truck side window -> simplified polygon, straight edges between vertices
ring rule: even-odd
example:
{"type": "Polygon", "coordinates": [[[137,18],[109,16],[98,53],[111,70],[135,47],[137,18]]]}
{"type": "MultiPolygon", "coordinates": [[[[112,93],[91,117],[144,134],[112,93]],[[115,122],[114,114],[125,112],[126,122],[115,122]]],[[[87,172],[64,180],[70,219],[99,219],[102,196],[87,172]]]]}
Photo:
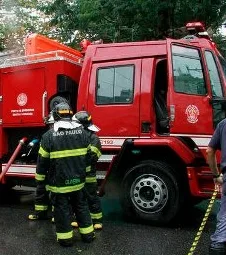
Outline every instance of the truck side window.
{"type": "MultiPolygon", "coordinates": [[[[205,55],[208,69],[210,80],[212,92],[212,97],[218,97],[223,98],[223,93],[222,86],[218,70],[213,54],[209,51],[205,51],[205,55]]],[[[225,111],[220,103],[213,103],[212,108],[213,106],[213,119],[214,129],[220,121],[225,118],[225,111]]]]}
{"type": "Polygon", "coordinates": [[[210,79],[212,91],[212,95],[218,97],[223,97],[223,95],[221,83],[218,71],[215,60],[214,59],[213,54],[209,51],[205,51],[205,55],[210,79]]]}
{"type": "Polygon", "coordinates": [[[174,88],[176,92],[187,94],[201,95],[205,95],[207,93],[205,83],[201,61],[199,51],[196,49],[179,46],[173,45],[172,48],[173,67],[174,83],[174,88]]]}
{"type": "Polygon", "coordinates": [[[221,64],[222,69],[223,69],[224,76],[226,79],[226,61],[222,56],[218,56],[218,58],[221,64]]]}
{"type": "Polygon", "coordinates": [[[130,104],[133,102],[134,80],[134,65],[129,65],[125,66],[116,66],[104,68],[99,68],[97,71],[97,81],[96,102],[98,104],[130,104]]]}

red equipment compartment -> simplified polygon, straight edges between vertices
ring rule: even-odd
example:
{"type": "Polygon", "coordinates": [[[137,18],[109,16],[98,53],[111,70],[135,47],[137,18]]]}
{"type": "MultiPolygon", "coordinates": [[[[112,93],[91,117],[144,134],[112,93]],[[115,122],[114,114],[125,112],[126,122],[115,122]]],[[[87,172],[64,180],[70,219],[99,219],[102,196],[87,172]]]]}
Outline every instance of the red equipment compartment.
{"type": "Polygon", "coordinates": [[[13,66],[13,64],[7,67],[1,69],[1,78],[2,96],[4,103],[2,106],[2,121],[3,127],[18,126],[44,126],[43,120],[48,114],[48,101],[57,91],[57,78],[58,74],[62,74],[68,76],[78,84],[81,71],[81,66],[66,60],[52,59],[52,61],[33,61],[28,65],[21,65],[13,66]]]}
{"type": "Polygon", "coordinates": [[[3,124],[10,123],[20,123],[43,122],[42,113],[41,111],[42,107],[42,97],[45,90],[45,86],[44,82],[45,78],[45,68],[43,67],[33,69],[25,69],[8,71],[6,70],[2,74],[2,92],[4,100],[3,109],[3,124]],[[33,92],[35,88],[35,94],[33,92]]]}

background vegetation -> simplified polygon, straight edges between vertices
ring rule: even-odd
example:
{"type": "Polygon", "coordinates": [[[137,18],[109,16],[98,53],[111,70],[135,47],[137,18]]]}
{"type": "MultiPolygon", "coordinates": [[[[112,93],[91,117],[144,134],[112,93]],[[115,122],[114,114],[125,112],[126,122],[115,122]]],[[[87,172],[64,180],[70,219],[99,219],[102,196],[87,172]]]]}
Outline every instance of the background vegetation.
{"type": "Polygon", "coordinates": [[[20,52],[23,47],[23,40],[26,35],[31,32],[40,33],[56,39],[73,47],[78,47],[78,43],[84,38],[92,40],[97,40],[101,38],[105,42],[139,41],[157,39],[161,39],[167,37],[179,38],[184,36],[184,25],[190,21],[202,21],[211,33],[223,53],[226,53],[225,38],[219,33],[218,29],[226,19],[226,0],[122,0],[38,0],[1,0],[0,4],[2,12],[0,14],[0,50],[6,49],[20,52]]]}

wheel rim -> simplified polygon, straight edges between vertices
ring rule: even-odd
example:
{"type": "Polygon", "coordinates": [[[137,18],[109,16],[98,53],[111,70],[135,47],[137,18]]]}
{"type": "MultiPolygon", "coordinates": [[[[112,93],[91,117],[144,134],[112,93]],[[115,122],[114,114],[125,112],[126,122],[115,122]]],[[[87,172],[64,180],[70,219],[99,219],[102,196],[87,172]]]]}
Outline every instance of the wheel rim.
{"type": "Polygon", "coordinates": [[[168,191],[167,187],[165,183],[159,176],[153,175],[149,174],[151,175],[142,175],[136,178],[133,183],[131,187],[130,194],[132,201],[135,207],[140,210],[147,213],[152,213],[160,211],[165,205],[168,199],[168,191]]]}

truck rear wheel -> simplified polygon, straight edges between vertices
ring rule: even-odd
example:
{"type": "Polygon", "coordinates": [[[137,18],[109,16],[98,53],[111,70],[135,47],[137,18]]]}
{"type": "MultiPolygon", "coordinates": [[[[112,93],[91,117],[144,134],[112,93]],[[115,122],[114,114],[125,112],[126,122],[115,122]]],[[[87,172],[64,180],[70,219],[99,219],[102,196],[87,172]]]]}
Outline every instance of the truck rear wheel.
{"type": "Polygon", "coordinates": [[[156,225],[160,225],[164,224],[169,223],[175,218],[180,209],[180,202],[182,199],[182,192],[181,194],[179,188],[173,169],[167,164],[162,162],[156,161],[146,161],[131,169],[124,178],[123,183],[123,207],[125,215],[130,218],[142,220],[149,222],[156,225]]]}

